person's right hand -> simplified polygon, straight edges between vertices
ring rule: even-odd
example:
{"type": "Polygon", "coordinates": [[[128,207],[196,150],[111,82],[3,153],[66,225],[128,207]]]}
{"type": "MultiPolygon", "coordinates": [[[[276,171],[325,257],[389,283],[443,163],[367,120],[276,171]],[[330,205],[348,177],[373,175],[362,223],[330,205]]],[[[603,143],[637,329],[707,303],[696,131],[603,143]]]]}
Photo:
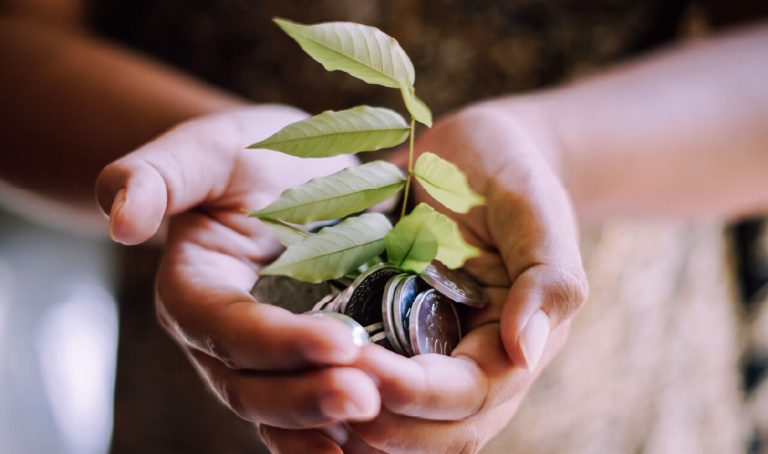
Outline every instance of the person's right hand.
{"type": "MultiPolygon", "coordinates": [[[[464,336],[450,356],[427,354],[406,358],[377,346],[366,347],[356,365],[376,379],[382,400],[382,413],[372,421],[352,424],[348,439],[323,451],[409,453],[477,452],[511,420],[542,369],[565,344],[571,319],[587,299],[588,285],[581,258],[577,224],[569,197],[556,171],[560,150],[554,145],[548,124],[534,116],[511,115],[491,103],[471,106],[436,122],[433,128],[419,136],[415,146],[416,154],[430,150],[458,166],[466,174],[471,187],[486,197],[486,204],[465,214],[450,213],[415,185],[415,201],[425,201],[455,219],[464,237],[484,251],[464,266],[484,287],[490,303],[482,309],[461,310],[464,336]]],[[[312,432],[262,429],[262,436],[279,452],[293,452],[298,440],[305,439],[307,444],[318,437],[312,432]]]]}
{"type": "Polygon", "coordinates": [[[373,419],[379,412],[380,400],[376,385],[364,372],[350,366],[360,354],[348,329],[338,322],[289,313],[284,309],[255,301],[249,292],[256,279],[260,267],[275,258],[281,247],[263,224],[242,214],[242,208],[259,209],[273,200],[283,189],[355,163],[349,157],[303,160],[267,150],[242,150],[246,146],[263,138],[285,125],[304,116],[296,110],[277,106],[261,106],[220,113],[189,121],[106,167],[97,180],[97,199],[109,216],[111,236],[123,244],[141,244],[156,233],[164,217],[172,215],[165,254],[157,277],[157,311],[162,325],[182,347],[216,395],[240,417],[262,425],[286,428],[308,428],[338,421],[373,419]]]}

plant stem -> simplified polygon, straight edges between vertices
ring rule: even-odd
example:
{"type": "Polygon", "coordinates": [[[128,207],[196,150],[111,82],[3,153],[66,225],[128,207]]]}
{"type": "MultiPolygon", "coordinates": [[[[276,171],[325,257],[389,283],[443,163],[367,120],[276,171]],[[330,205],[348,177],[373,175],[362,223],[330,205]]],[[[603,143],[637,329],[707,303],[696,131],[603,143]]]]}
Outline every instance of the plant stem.
{"type": "Polygon", "coordinates": [[[413,173],[414,138],[415,124],[415,120],[413,116],[411,116],[410,128],[409,147],[407,175],[404,190],[400,217],[401,221],[405,215],[408,200],[410,185],[413,173]]]}

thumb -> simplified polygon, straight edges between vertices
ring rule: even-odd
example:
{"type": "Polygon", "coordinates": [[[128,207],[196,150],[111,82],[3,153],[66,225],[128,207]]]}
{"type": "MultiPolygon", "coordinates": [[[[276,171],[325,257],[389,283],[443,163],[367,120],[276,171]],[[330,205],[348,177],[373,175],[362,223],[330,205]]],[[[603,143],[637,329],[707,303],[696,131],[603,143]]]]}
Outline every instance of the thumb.
{"type": "MultiPolygon", "coordinates": [[[[509,273],[512,284],[501,313],[500,324],[502,339],[506,351],[512,361],[530,370],[534,370],[541,359],[551,331],[560,324],[574,316],[588,298],[588,283],[581,259],[577,225],[566,193],[554,176],[544,169],[523,188],[515,187],[510,183],[499,186],[489,194],[490,228],[509,273]]],[[[518,178],[505,178],[505,182],[522,181],[518,178]]]]}
{"type": "Polygon", "coordinates": [[[235,168],[238,155],[244,147],[270,134],[286,124],[305,117],[304,112],[285,106],[273,105],[245,107],[205,116],[184,123],[149,143],[104,168],[96,180],[96,198],[101,208],[110,218],[110,234],[115,241],[129,245],[145,242],[156,233],[164,217],[180,213],[203,203],[218,199],[226,192],[235,168]]]}
{"type": "Polygon", "coordinates": [[[548,342],[550,333],[559,325],[575,315],[586,300],[588,291],[587,281],[583,274],[573,273],[561,267],[541,264],[527,269],[514,282],[502,311],[500,323],[502,339],[507,354],[513,362],[533,371],[540,362],[548,342]]]}
{"type": "MultiPolygon", "coordinates": [[[[146,241],[157,232],[164,216],[176,214],[221,194],[231,172],[237,146],[225,147],[211,144],[211,140],[199,140],[201,131],[196,130],[194,121],[182,125],[105,167],[98,176],[96,183],[96,196],[101,209],[110,217],[110,234],[115,241],[129,245],[133,245],[146,241]]],[[[226,134],[220,131],[217,135],[226,134]]]]}

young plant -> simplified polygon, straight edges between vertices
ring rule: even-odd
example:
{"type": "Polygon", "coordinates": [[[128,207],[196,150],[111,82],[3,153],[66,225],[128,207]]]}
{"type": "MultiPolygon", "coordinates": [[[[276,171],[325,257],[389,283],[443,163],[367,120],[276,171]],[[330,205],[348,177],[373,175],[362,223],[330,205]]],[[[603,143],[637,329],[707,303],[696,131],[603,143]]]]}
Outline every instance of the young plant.
{"type": "Polygon", "coordinates": [[[410,139],[407,173],[384,161],[375,161],[312,180],[285,191],[266,208],[248,213],[269,225],[287,249],[276,261],[261,270],[261,274],[285,275],[308,282],[318,282],[343,277],[386,252],[388,263],[419,274],[434,259],[451,268],[460,268],[467,259],[477,255],[478,250],[464,241],[455,222],[423,202],[406,215],[406,202],[414,177],[432,198],[455,212],[466,213],[474,206],[485,203],[483,197],[472,191],[463,172],[451,163],[430,152],[424,152],[414,163],[414,134],[416,121],[431,128],[432,115],[428,107],[415,95],[415,75],[412,63],[397,41],[374,27],[348,22],[335,22],[307,25],[275,18],[277,25],[299,44],[304,51],[330,71],[340,70],[366,82],[399,90],[411,119],[408,123],[395,111],[378,107],[360,106],[340,111],[330,111],[290,124],[266,139],[248,147],[275,150],[298,157],[313,158],[372,151],[396,146],[410,139]],[[394,227],[384,215],[376,213],[359,213],[403,190],[403,202],[399,220],[394,227]],[[300,227],[314,222],[344,219],[339,223],[312,234],[300,227]]]}

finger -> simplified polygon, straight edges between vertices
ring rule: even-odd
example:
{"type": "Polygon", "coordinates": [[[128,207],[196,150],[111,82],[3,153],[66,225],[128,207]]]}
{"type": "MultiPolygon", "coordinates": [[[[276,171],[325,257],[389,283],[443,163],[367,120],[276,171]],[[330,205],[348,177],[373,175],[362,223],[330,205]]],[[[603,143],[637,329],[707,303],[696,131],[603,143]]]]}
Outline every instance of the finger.
{"type": "Polygon", "coordinates": [[[503,169],[489,189],[488,228],[500,252],[513,283],[501,319],[502,336],[507,353],[517,363],[533,371],[539,362],[550,330],[577,312],[587,298],[588,286],[581,260],[576,224],[566,193],[548,167],[529,162],[527,171],[515,166],[503,169]]]}
{"type": "Polygon", "coordinates": [[[110,233],[115,240],[127,244],[137,244],[150,238],[157,230],[164,216],[179,213],[207,201],[215,200],[224,194],[237,165],[237,156],[250,142],[266,132],[265,124],[272,131],[289,122],[302,118],[303,114],[291,109],[272,106],[268,108],[247,108],[205,117],[185,123],[104,168],[96,180],[97,201],[104,212],[110,216],[110,233]]]}
{"type": "Polygon", "coordinates": [[[439,420],[451,420],[460,419],[475,413],[483,403],[488,391],[488,381],[484,373],[475,362],[464,358],[457,358],[441,355],[418,355],[409,359],[372,344],[364,349],[355,365],[377,379],[384,406],[391,411],[402,415],[439,420]],[[446,380],[446,373],[450,374],[450,380],[446,380]]]}
{"type": "Polygon", "coordinates": [[[380,399],[374,382],[362,371],[348,367],[331,367],[300,372],[282,373],[266,373],[232,370],[217,360],[201,352],[191,351],[190,355],[204,378],[218,398],[236,414],[246,420],[278,427],[296,429],[315,427],[339,421],[372,419],[379,411],[380,399]]]}
{"type": "MultiPolygon", "coordinates": [[[[482,365],[486,371],[491,384],[487,397],[479,412],[456,421],[435,420],[402,415],[385,408],[371,421],[349,424],[355,431],[349,436],[351,441],[358,437],[370,447],[389,453],[411,453],[476,452],[506,425],[519,406],[538,374],[529,372],[511,364],[499,342],[488,344],[492,336],[498,339],[498,327],[489,326],[478,329],[482,334],[468,338],[468,343],[462,345],[460,354],[482,365]]],[[[563,345],[567,336],[569,323],[564,323],[554,330],[544,361],[550,361],[563,345]]],[[[454,379],[449,370],[444,370],[444,381],[454,379]]],[[[387,397],[382,391],[382,398],[385,406],[387,397]]]]}
{"type": "Polygon", "coordinates": [[[586,279],[583,275],[577,276],[559,266],[535,265],[518,276],[509,292],[507,302],[502,309],[501,320],[501,338],[507,353],[514,363],[531,370],[535,370],[541,359],[551,330],[570,317],[581,307],[586,299],[587,291],[586,279]]]}
{"type": "Polygon", "coordinates": [[[272,454],[290,454],[303,452],[308,453],[331,454],[342,454],[343,452],[340,446],[321,432],[320,430],[294,430],[284,429],[263,425],[259,425],[258,430],[261,438],[272,454]]]}
{"type": "Polygon", "coordinates": [[[384,451],[377,449],[368,444],[359,437],[354,430],[350,428],[348,432],[348,439],[346,443],[342,445],[343,452],[346,454],[386,454],[384,451]]]}
{"type": "MultiPolygon", "coordinates": [[[[474,423],[467,422],[435,421],[399,415],[383,410],[377,418],[370,422],[350,424],[355,434],[369,450],[358,449],[362,452],[385,452],[390,454],[407,453],[441,454],[446,453],[476,453],[484,442],[480,439],[481,433],[474,423]]],[[[350,442],[356,441],[356,437],[351,437],[350,442]]],[[[348,446],[344,446],[345,452],[348,446]]]]}
{"type": "Polygon", "coordinates": [[[547,364],[552,361],[565,344],[571,323],[567,321],[554,328],[545,348],[540,365],[536,370],[530,371],[512,362],[506,352],[501,338],[500,327],[498,323],[485,325],[469,333],[455,349],[453,355],[457,357],[464,357],[476,363],[483,371],[489,383],[488,392],[478,412],[482,412],[500,405],[507,401],[525,393],[529,387],[547,364]]]}
{"type": "MultiPolygon", "coordinates": [[[[512,363],[507,355],[501,342],[498,322],[477,328],[470,332],[454,350],[453,357],[438,355],[421,355],[405,358],[376,346],[365,347],[355,365],[365,371],[377,381],[382,400],[382,406],[392,412],[401,415],[434,420],[460,420],[501,404],[525,391],[536,375],[512,363]]],[[[548,362],[563,345],[567,328],[567,324],[556,328],[543,361],[548,362]]]]}
{"type": "MultiPolygon", "coordinates": [[[[127,244],[135,244],[145,241],[156,232],[164,216],[181,212],[210,198],[220,196],[231,173],[237,146],[212,146],[211,142],[190,140],[190,136],[198,137],[200,132],[191,130],[198,124],[192,122],[172,131],[105,167],[97,178],[96,187],[97,200],[102,209],[110,215],[110,233],[115,240],[127,244]]],[[[219,137],[227,131],[217,131],[213,137],[219,137]]]]}
{"type": "Polygon", "coordinates": [[[350,364],[358,356],[359,348],[354,344],[351,331],[338,321],[293,314],[279,307],[256,302],[249,292],[256,279],[257,269],[250,259],[258,255],[257,247],[249,238],[227,229],[205,215],[192,212],[175,217],[171,225],[167,250],[158,272],[157,291],[158,315],[163,326],[182,343],[216,357],[233,368],[264,370],[299,368],[319,364],[350,364]],[[239,259],[235,251],[245,256],[239,259]]]}

